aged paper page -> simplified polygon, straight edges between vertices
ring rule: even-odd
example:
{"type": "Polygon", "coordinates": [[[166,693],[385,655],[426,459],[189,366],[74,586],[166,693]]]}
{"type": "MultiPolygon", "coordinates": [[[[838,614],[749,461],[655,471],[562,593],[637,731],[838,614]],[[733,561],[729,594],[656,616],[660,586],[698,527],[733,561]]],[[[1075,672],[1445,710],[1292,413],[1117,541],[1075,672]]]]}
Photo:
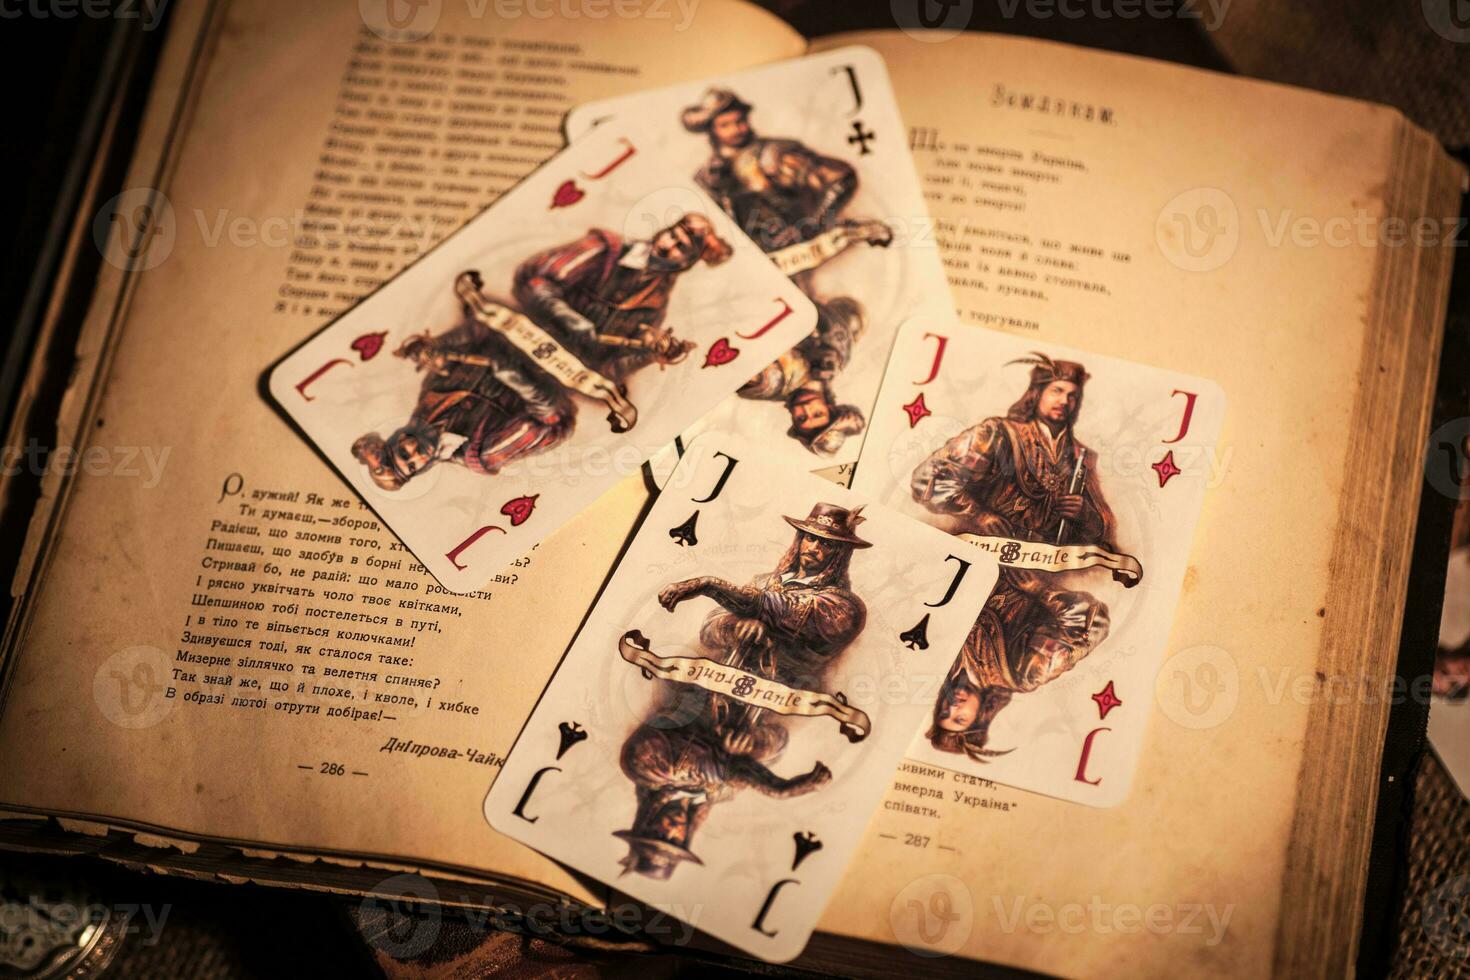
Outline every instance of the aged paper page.
{"type": "MultiPolygon", "coordinates": [[[[870,43],[888,60],[961,314],[968,322],[1115,355],[1213,378],[1227,393],[1226,423],[1157,690],[1116,691],[1127,709],[1154,712],[1131,798],[1116,809],[1083,808],[927,767],[904,769],[822,926],[832,932],[1069,975],[1265,975],[1272,965],[1295,808],[1323,805],[1297,796],[1310,716],[1325,697],[1384,703],[1374,682],[1392,662],[1393,646],[1373,650],[1365,672],[1323,672],[1319,655],[1334,627],[1362,616],[1369,596],[1402,588],[1402,579],[1358,583],[1358,599],[1332,605],[1328,574],[1347,534],[1396,556],[1408,529],[1358,525],[1341,514],[1351,466],[1389,453],[1349,452],[1370,324],[1378,315],[1384,222],[1402,126],[1389,109],[1042,42],[971,35],[931,44],[893,32],[826,39],[818,46],[870,43]]],[[[1371,363],[1416,411],[1432,383],[1432,343],[1416,354],[1386,351],[1371,363]]],[[[1370,807],[1340,814],[1356,841],[1365,841],[1370,807]]],[[[1378,750],[1367,745],[1361,786],[1371,795],[1378,750]]],[[[1417,494],[1412,458],[1398,478],[1417,494]]],[[[1412,516],[1412,498],[1393,507],[1412,516]]]]}
{"type": "Polygon", "coordinates": [[[214,26],[201,48],[201,85],[182,123],[182,145],[153,188],[132,188],[117,223],[154,216],[143,240],[116,238],[108,257],[129,270],[125,299],[84,342],[101,351],[100,391],[79,414],[78,460],[60,488],[55,537],[40,555],[8,643],[15,656],[0,720],[0,751],[25,763],[0,770],[0,810],[57,812],[163,834],[181,833],[251,847],[362,855],[516,875],[584,894],[548,862],[493,833],[480,816],[484,794],[646,499],[637,471],[573,524],[472,596],[445,595],[261,395],[261,372],[285,351],[462,223],[561,145],[560,118],[575,102],[800,53],[802,39],[764,11],[720,0],[616,6],[601,19],[497,15],[497,6],[445,4],[434,28],[415,42],[390,41],[364,24],[357,5],[232,0],[209,7],[214,26]]]}

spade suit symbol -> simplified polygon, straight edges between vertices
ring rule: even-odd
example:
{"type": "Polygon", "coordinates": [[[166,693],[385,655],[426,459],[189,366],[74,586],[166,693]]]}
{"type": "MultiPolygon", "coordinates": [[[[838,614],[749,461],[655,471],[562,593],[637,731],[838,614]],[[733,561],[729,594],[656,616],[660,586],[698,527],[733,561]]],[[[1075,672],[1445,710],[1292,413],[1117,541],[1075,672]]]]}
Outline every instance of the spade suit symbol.
{"type": "Polygon", "coordinates": [[[930,613],[925,613],[921,620],[913,627],[899,635],[899,639],[911,650],[928,650],[929,642],[927,638],[927,628],[930,618],[930,613]]]}
{"type": "Polygon", "coordinates": [[[577,722],[561,722],[559,726],[560,736],[560,744],[555,758],[559,761],[571,747],[587,739],[588,735],[577,722]]]}
{"type": "Polygon", "coordinates": [[[813,832],[798,832],[793,835],[795,846],[795,855],[790,869],[794,872],[807,856],[822,848],[822,843],[813,832]]]}
{"type": "Polygon", "coordinates": [[[697,546],[698,542],[696,532],[697,519],[700,512],[696,509],[685,522],[669,530],[670,537],[681,546],[697,546]]]}

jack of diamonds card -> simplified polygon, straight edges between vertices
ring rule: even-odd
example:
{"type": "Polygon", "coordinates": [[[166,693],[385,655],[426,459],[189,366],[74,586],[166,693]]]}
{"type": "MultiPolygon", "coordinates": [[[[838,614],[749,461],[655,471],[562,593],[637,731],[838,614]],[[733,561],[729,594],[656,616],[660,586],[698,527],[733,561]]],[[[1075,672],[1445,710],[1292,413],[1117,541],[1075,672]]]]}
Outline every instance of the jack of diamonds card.
{"type": "Polygon", "coordinates": [[[269,374],[271,395],[442,585],[454,592],[472,591],[555,530],[741,384],[751,368],[767,363],[812,329],[817,315],[811,303],[688,177],[669,170],[637,127],[610,124],[576,142],[407,269],[278,363],[269,374]]]}
{"type": "Polygon", "coordinates": [[[686,433],[684,442],[703,431],[731,432],[768,443],[782,457],[809,471],[853,463],[857,459],[894,333],[903,320],[923,309],[949,314],[953,309],[932,226],[908,148],[907,136],[883,61],[874,50],[854,46],[766,66],[737,74],[582,105],[569,114],[566,130],[575,137],[605,119],[639,119],[657,133],[659,151],[674,169],[692,176],[814,301],[820,314],[814,331],[748,379],[738,391],[686,433]]]}
{"type": "Polygon", "coordinates": [[[1224,462],[1217,449],[1226,400],[1219,386],[1207,380],[940,319],[915,319],[900,331],[853,487],[900,510],[983,546],[1001,562],[1000,579],[936,699],[928,727],[908,756],[1032,791],[1097,806],[1115,806],[1126,798],[1135,770],[1207,486],[1220,478],[1224,462]]]}
{"type": "Polygon", "coordinates": [[[999,569],[992,555],[808,473],[769,460],[766,447],[712,432],[690,444],[523,730],[484,803],[493,828],[627,895],[765,960],[786,962],[803,948],[994,583],[999,569]]]}

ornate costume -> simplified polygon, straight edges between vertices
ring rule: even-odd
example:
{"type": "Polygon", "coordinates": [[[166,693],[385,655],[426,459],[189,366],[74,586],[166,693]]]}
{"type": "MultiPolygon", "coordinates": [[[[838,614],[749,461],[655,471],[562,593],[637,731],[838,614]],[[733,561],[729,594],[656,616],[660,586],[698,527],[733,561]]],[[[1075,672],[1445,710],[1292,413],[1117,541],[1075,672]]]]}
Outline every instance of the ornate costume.
{"type": "Polygon", "coordinates": [[[828,406],[830,417],[828,424],[818,431],[806,431],[794,424],[787,434],[800,441],[817,454],[829,456],[837,452],[848,436],[862,432],[866,426],[863,415],[856,406],[838,404],[830,383],[849,363],[854,345],[864,331],[865,321],[860,303],[846,297],[839,297],[824,303],[817,303],[818,319],[815,331],[746,382],[738,391],[740,397],[756,400],[780,400],[790,409],[801,401],[818,400],[828,406]]]}
{"type": "MultiPolygon", "coordinates": [[[[659,261],[648,242],[627,243],[610,230],[592,229],[579,240],[543,252],[523,262],[515,272],[513,294],[524,312],[574,352],[584,364],[611,380],[621,381],[661,356],[655,338],[668,336],[662,329],[670,297],[678,275],[688,267],[671,267],[659,261]]],[[[716,264],[730,255],[730,249],[699,216],[686,216],[676,227],[685,228],[698,247],[695,258],[716,264]]]]}
{"type": "Polygon", "coordinates": [[[462,272],[454,284],[468,314],[463,325],[436,338],[425,334],[406,340],[395,353],[429,372],[410,420],[386,439],[374,432],[358,438],[352,452],[382,489],[396,490],[433,462],[452,461],[489,475],[518,458],[553,448],[573,432],[577,408],[564,382],[579,386],[579,392],[625,408],[629,426],[637,414],[625,397],[625,379],[648,363],[674,363],[693,346],[676,338],[663,325],[676,277],[700,261],[717,265],[732,253],[704,216],[689,213],[648,241],[626,243],[612,232],[593,228],[576,241],[537,254],[517,267],[511,291],[523,310],[519,313],[484,297],[477,271],[462,272]],[[518,319],[525,330],[511,334],[518,319]]]}
{"type": "MultiPolygon", "coordinates": [[[[709,804],[729,798],[737,789],[750,788],[775,797],[790,797],[817,789],[832,777],[821,763],[796,777],[779,777],[766,766],[787,745],[787,730],[769,711],[687,684],[670,684],[658,708],[624,743],[621,769],[636,785],[637,809],[631,829],[616,833],[631,847],[624,868],[653,877],[668,878],[679,861],[699,861],[690,848],[695,831],[707,817],[709,804]]],[[[710,598],[719,606],[704,621],[699,638],[712,659],[783,683],[816,688],[827,670],[862,631],[866,622],[866,604],[850,589],[847,572],[851,550],[870,546],[853,532],[862,519],[855,511],[818,503],[807,519],[784,518],[800,533],[775,570],[742,587],[714,578],[695,578],[666,587],[659,599],[668,609],[695,595],[710,598]],[[802,571],[799,548],[804,535],[836,545],[823,567],[802,571]]]]}
{"type": "MultiPolygon", "coordinates": [[[[959,518],[959,530],[983,536],[1013,538],[1057,544],[1094,544],[1114,552],[1115,519],[1102,494],[1089,451],[1074,436],[1071,423],[1081,403],[1081,389],[1088,375],[1079,363],[1041,359],[1033,369],[1030,390],[1004,417],[991,417],[948,440],[914,471],[911,486],[914,499],[932,511],[959,518]],[[1071,417],[1054,433],[1035,413],[1040,391],[1056,379],[1074,383],[1079,395],[1071,417]],[[1059,498],[1081,496],[1081,511],[1069,519],[1055,512],[1059,498]]],[[[1017,692],[1032,691],[1065,672],[1105,638],[1109,623],[1107,606],[1087,593],[1058,588],[1052,573],[1002,567],[998,582],[964,646],[960,661],[971,687],[997,687],[1017,692]]]]}
{"type": "Polygon", "coordinates": [[[373,432],[359,439],[353,446],[354,455],[366,465],[378,486],[394,491],[413,475],[402,467],[393,452],[394,444],[410,437],[425,447],[434,460],[457,462],[478,473],[493,474],[512,459],[553,448],[572,432],[576,409],[566,392],[527,358],[498,335],[470,321],[423,346],[425,338],[413,338],[398,352],[409,359],[427,355],[429,349],[442,357],[443,370],[431,370],[421,386],[419,399],[408,421],[386,441],[373,432]],[[467,355],[482,364],[453,360],[458,355],[467,355]]]}
{"type": "Polygon", "coordinates": [[[863,308],[847,296],[822,302],[811,287],[811,271],[857,242],[886,247],[892,240],[892,230],[881,221],[843,218],[842,212],[858,189],[856,170],[844,161],[818,153],[796,140],[754,136],[746,122],[752,107],[728,89],[713,88],[681,115],[686,130],[709,136],[712,154],[694,178],[763,250],[771,256],[817,304],[820,319],[812,334],[741,388],[742,398],[783,401],[794,422],[787,434],[818,455],[835,455],[848,437],[865,429],[865,420],[859,407],[839,404],[830,387],[851,358],[853,345],[863,328],[863,308]],[[819,401],[819,424],[800,405],[819,401]]]}

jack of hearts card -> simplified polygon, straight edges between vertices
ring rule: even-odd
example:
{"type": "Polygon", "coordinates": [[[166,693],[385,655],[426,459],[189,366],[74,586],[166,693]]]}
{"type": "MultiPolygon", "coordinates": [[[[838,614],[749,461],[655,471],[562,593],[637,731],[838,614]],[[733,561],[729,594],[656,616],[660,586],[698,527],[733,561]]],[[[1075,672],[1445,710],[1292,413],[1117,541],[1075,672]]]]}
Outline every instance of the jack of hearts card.
{"type": "Polygon", "coordinates": [[[472,591],[562,525],[742,383],[747,375],[811,331],[817,316],[812,304],[686,175],[670,170],[638,127],[620,124],[602,127],[563,151],[418,261],[279,362],[269,378],[272,397],[442,585],[454,592],[472,591]]]}
{"type": "Polygon", "coordinates": [[[485,815],[493,828],[658,910],[762,959],[785,962],[801,952],[991,589],[999,571],[994,556],[806,472],[769,460],[769,448],[711,432],[692,442],[625,554],[525,727],[485,801],[485,815]]]}
{"type": "MultiPolygon", "coordinates": [[[[588,131],[600,120],[638,119],[657,134],[659,151],[672,167],[693,177],[812,299],[820,315],[812,332],[778,358],[758,368],[736,392],[684,434],[685,442],[704,431],[729,432],[768,443],[779,457],[808,470],[848,466],[857,460],[895,330],[922,309],[950,314],[953,308],[932,225],[908,147],[908,138],[882,57],[870,48],[851,46],[721,77],[585,104],[571,111],[565,127],[572,136],[588,131]]],[[[665,477],[673,455],[655,464],[656,480],[665,477]]]]}
{"type": "Polygon", "coordinates": [[[1002,565],[999,581],[957,658],[910,757],[1029,790],[1096,806],[1115,806],[1126,798],[1134,775],[1207,487],[1222,475],[1224,462],[1217,448],[1226,405],[1222,390],[1209,380],[942,319],[915,319],[900,330],[853,487],[899,510],[985,547],[1002,565]]]}

